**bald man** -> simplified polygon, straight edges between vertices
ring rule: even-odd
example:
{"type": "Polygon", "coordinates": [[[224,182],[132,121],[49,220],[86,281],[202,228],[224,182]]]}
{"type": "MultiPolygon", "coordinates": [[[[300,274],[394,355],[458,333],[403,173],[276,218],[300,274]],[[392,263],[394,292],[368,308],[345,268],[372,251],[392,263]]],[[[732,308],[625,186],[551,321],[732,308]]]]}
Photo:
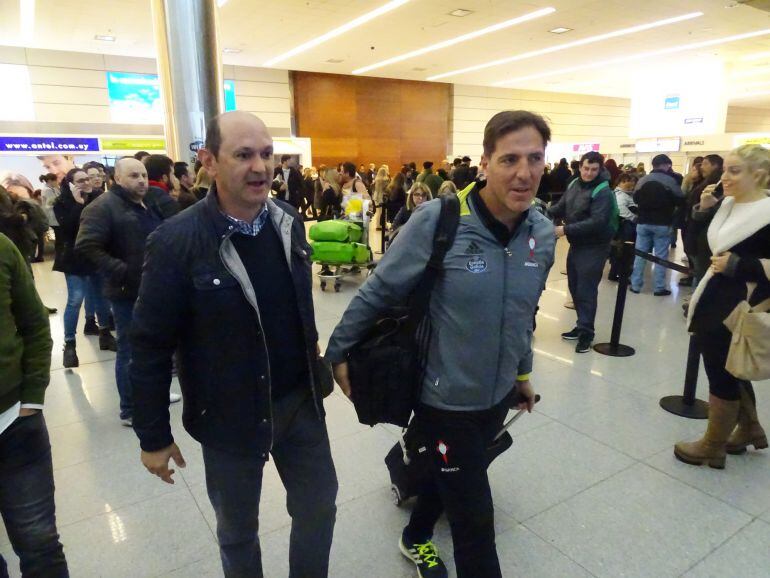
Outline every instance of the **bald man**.
{"type": "MultiPolygon", "coordinates": [[[[143,201],[148,189],[148,177],[144,165],[134,158],[128,157],[118,161],[115,168],[115,185],[106,193],[101,195],[83,210],[75,251],[96,265],[104,279],[103,294],[110,302],[116,327],[118,349],[115,366],[116,380],[120,401],[119,417],[123,425],[131,427],[133,414],[133,402],[128,369],[131,357],[130,341],[128,337],[132,322],[134,304],[138,296],[146,239],[162,222],[162,216],[155,206],[146,206],[143,201]]],[[[176,393],[174,401],[179,401],[180,397],[176,393]]]]}
{"type": "Polygon", "coordinates": [[[174,483],[170,460],[181,468],[186,464],[171,432],[167,398],[171,377],[171,355],[177,350],[179,380],[185,400],[183,418],[185,428],[202,446],[208,494],[217,517],[217,533],[224,573],[227,578],[261,578],[262,574],[258,519],[263,467],[271,455],[287,492],[287,510],[293,520],[288,554],[291,578],[326,578],[336,511],[337,482],[324,418],[323,399],[333,388],[329,371],[318,357],[318,339],[313,310],[310,253],[301,216],[289,204],[269,197],[273,173],[273,140],[261,120],[245,112],[230,112],[213,119],[207,128],[206,143],[198,155],[214,182],[206,198],[168,221],[150,237],[141,288],[134,314],[132,376],[135,400],[134,429],[140,440],[144,467],[167,483],[174,483]]]}

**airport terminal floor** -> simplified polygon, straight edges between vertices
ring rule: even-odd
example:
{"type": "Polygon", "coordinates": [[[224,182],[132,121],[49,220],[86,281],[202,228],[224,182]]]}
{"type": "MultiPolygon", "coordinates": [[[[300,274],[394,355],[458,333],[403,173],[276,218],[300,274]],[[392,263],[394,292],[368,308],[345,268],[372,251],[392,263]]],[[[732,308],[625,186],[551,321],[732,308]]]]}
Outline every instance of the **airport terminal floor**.
{"type": "MultiPolygon", "coordinates": [[[[706,422],[670,415],[658,406],[660,397],[682,392],[688,340],[681,308],[684,290],[677,286],[678,274],[668,275],[672,296],[654,297],[649,289],[628,296],[621,341],[636,348],[636,356],[625,358],[575,353],[573,343],[560,340],[560,333],[572,327],[575,313],[563,306],[567,298],[566,241],[562,239],[538,313],[532,382],[543,400],[511,428],[515,444],[491,465],[489,474],[494,498],[497,545],[504,577],[765,577],[770,573],[770,454],[764,451],[729,457],[725,471],[679,463],[671,453],[675,441],[700,437],[706,422]]],[[[50,386],[46,394],[45,415],[52,443],[58,527],[72,576],[199,578],[222,576],[213,513],[206,492],[201,448],[182,428],[180,403],[171,406],[173,432],[188,466],[175,474],[176,485],[167,485],[141,467],[137,437],[117,419],[118,396],[114,379],[114,354],[99,351],[95,337],[78,336],[80,368],[62,369],[63,312],[67,294],[63,274],[52,272],[49,260],[34,266],[37,287],[45,304],[60,309],[51,319],[54,348],[50,386]]],[[[397,427],[359,425],[351,403],[338,390],[326,399],[327,423],[339,481],[338,514],[331,556],[330,577],[405,578],[414,576],[414,567],[399,552],[396,544],[409,515],[409,504],[397,508],[391,500],[390,480],[382,459],[398,438],[397,427]]],[[[290,527],[283,488],[271,461],[265,471],[260,512],[260,531],[265,577],[288,576],[288,546],[290,527]]],[[[345,278],[340,292],[321,291],[316,277],[313,292],[322,348],[363,278],[345,278]]],[[[609,339],[617,285],[603,279],[600,288],[596,341],[609,339]]],[[[434,539],[453,576],[452,543],[446,523],[441,520],[434,539]]],[[[758,383],[756,390],[761,421],[770,422],[770,383],[758,383]]],[[[11,576],[19,576],[17,559],[0,524],[0,553],[7,559],[11,576]]],[[[697,397],[706,398],[708,384],[701,368],[697,397]]]]}

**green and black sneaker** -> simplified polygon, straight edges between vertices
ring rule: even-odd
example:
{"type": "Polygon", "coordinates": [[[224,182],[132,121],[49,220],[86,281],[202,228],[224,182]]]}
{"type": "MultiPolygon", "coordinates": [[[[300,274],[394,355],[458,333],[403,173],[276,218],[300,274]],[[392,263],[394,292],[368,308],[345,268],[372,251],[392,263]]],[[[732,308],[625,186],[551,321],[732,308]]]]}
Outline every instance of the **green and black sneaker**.
{"type": "Polygon", "coordinates": [[[416,565],[418,578],[448,578],[448,573],[446,567],[441,559],[435,546],[430,540],[424,543],[408,543],[403,534],[399,542],[399,548],[402,554],[416,565]]]}

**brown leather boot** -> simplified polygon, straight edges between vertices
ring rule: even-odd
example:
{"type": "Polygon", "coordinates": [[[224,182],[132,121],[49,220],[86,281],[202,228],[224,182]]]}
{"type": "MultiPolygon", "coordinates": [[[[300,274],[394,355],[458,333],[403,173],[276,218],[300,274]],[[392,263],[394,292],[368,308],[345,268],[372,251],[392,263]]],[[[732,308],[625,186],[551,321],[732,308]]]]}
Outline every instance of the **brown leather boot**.
{"type": "Polygon", "coordinates": [[[741,392],[740,407],[738,418],[738,424],[727,442],[726,449],[727,453],[735,455],[746,453],[748,446],[754,446],[755,450],[768,448],[768,439],[764,430],[759,422],[756,408],[747,389],[742,384],[740,388],[741,392]]]}
{"type": "Polygon", "coordinates": [[[740,402],[724,400],[713,395],[709,395],[709,413],[708,426],[703,438],[694,442],[680,442],[675,445],[674,452],[675,457],[685,463],[692,465],[699,465],[708,464],[711,468],[724,469],[726,458],[726,443],[737,422],[740,402]]]}

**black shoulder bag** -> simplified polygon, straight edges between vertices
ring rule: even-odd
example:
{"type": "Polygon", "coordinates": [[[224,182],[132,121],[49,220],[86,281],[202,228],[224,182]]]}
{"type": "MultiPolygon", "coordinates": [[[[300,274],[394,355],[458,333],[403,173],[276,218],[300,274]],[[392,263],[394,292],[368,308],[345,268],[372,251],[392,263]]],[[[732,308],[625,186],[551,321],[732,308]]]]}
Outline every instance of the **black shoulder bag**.
{"type": "Polygon", "coordinates": [[[381,314],[366,337],[349,352],[348,359],[352,398],[360,423],[372,426],[379,423],[389,423],[403,427],[407,426],[412,412],[419,400],[427,351],[430,339],[430,325],[427,313],[433,288],[436,280],[443,269],[444,257],[453,244],[460,217],[459,199],[453,194],[441,198],[441,212],[434,234],[432,252],[423,275],[405,305],[390,308],[381,314]]]}

